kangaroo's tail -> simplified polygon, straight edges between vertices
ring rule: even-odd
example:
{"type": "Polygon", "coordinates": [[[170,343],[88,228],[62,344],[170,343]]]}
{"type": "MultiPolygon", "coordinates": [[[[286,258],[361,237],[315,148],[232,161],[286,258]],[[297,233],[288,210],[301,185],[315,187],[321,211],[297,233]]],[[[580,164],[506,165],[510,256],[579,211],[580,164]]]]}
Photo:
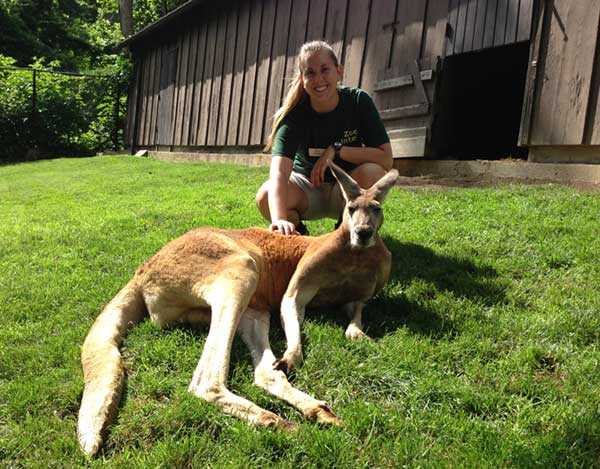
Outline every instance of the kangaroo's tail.
{"type": "Polygon", "coordinates": [[[82,350],[82,361],[85,384],[78,421],[78,438],[83,451],[88,455],[96,455],[102,443],[103,432],[115,416],[124,381],[124,370],[121,356],[118,348],[130,326],[141,321],[145,316],[147,311],[141,291],[135,281],[131,280],[104,309],[95,321],[86,338],[82,350]]]}

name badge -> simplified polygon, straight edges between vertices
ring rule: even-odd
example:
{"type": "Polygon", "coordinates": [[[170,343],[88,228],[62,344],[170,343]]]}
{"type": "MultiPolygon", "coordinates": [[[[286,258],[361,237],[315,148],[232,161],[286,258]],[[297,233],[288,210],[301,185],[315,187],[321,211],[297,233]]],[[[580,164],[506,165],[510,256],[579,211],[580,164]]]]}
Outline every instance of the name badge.
{"type": "Polygon", "coordinates": [[[323,148],[309,148],[308,151],[308,155],[311,157],[320,157],[322,153],[323,153],[325,149],[323,148]]]}

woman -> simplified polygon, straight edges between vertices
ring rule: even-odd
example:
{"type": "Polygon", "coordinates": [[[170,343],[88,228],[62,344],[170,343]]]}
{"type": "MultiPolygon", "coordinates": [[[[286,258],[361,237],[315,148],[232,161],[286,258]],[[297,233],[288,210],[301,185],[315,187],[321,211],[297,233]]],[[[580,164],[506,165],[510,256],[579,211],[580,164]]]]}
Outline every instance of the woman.
{"type": "Polygon", "coordinates": [[[282,106],[275,115],[273,126],[265,151],[272,150],[269,180],[262,185],[256,196],[256,203],[261,213],[270,223],[269,229],[287,235],[308,233],[302,221],[327,217],[339,218],[343,210],[343,199],[338,185],[328,169],[327,162],[332,160],[348,172],[364,188],[371,186],[392,168],[393,160],[389,138],[378,113],[369,95],[365,91],[355,88],[337,87],[342,78],[343,69],[330,45],[322,41],[314,41],[302,45],[299,54],[299,74],[293,82],[282,106]]]}

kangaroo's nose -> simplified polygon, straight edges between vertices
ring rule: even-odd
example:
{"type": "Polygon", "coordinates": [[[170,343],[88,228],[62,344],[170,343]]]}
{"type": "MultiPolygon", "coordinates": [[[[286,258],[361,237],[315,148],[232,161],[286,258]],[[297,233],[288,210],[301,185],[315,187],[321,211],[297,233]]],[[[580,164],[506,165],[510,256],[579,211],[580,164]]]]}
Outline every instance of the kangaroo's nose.
{"type": "Polygon", "coordinates": [[[361,242],[365,242],[369,240],[372,236],[374,231],[373,228],[372,228],[368,226],[363,226],[365,227],[361,227],[357,230],[357,234],[361,242]]]}

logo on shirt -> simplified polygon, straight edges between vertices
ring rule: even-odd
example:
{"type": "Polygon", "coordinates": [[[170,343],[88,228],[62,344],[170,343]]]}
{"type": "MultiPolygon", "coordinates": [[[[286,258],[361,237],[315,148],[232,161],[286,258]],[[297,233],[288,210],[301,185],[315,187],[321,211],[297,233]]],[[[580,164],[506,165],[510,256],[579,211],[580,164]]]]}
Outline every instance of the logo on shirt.
{"type": "Polygon", "coordinates": [[[341,143],[346,145],[355,142],[358,138],[358,130],[345,130],[342,139],[341,143]]]}

